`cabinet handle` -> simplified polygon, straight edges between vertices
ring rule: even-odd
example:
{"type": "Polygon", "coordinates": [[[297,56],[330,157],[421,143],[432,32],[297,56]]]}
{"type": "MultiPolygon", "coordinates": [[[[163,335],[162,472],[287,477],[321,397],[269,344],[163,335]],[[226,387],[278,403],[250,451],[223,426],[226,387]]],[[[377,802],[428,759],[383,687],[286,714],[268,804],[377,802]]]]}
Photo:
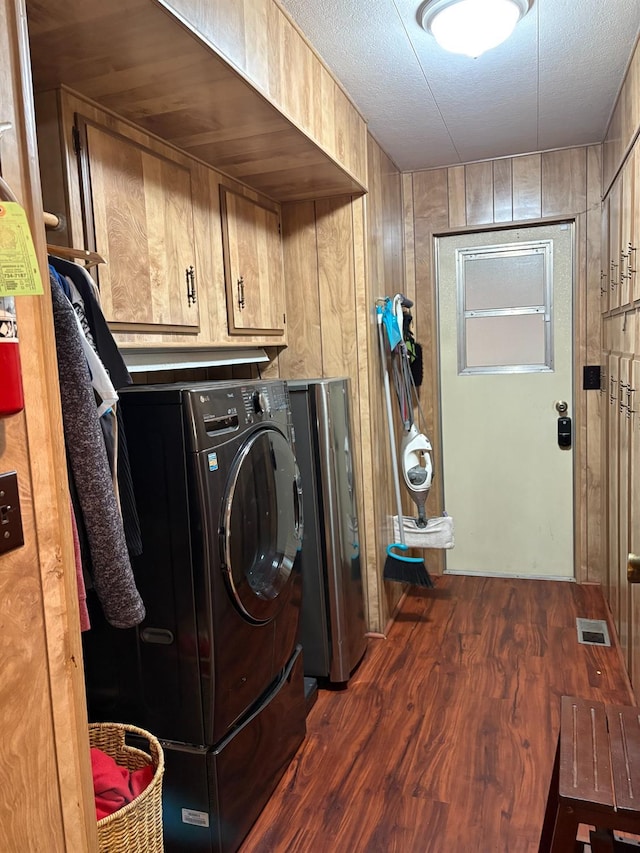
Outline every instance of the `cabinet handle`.
{"type": "Polygon", "coordinates": [[[244,279],[242,275],[237,282],[237,290],[238,306],[241,311],[245,308],[245,300],[244,279]]]}
{"type": "Polygon", "coordinates": [[[611,261],[611,272],[610,283],[612,292],[619,285],[619,281],[615,279],[617,279],[617,275],[618,265],[613,261],[611,261]]]}
{"type": "Polygon", "coordinates": [[[186,269],[187,299],[188,306],[196,303],[196,296],[195,273],[194,267],[192,265],[186,269]]]}
{"type": "Polygon", "coordinates": [[[607,274],[602,270],[601,269],[600,278],[600,291],[601,295],[604,295],[608,292],[606,286],[607,285],[603,286],[603,281],[607,278],[607,274]]]}

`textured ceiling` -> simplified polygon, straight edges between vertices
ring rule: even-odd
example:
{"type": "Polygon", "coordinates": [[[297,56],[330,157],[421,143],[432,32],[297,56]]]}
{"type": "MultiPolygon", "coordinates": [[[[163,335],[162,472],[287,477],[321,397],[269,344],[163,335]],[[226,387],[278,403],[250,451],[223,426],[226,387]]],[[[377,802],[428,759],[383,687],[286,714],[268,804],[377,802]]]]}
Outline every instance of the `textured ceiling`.
{"type": "Polygon", "coordinates": [[[417,23],[418,0],[279,0],[362,112],[374,137],[401,170],[406,171],[555,148],[601,142],[640,28],[640,0],[536,0],[509,40],[475,60],[446,52],[417,23]]]}

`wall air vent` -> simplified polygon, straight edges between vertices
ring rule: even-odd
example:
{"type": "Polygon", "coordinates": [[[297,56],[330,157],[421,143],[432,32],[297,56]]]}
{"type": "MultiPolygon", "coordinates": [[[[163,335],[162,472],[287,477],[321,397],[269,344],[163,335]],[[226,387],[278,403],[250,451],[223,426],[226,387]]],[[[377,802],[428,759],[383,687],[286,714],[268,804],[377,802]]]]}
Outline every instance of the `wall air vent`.
{"type": "Polygon", "coordinates": [[[605,620],[594,620],[582,618],[576,618],[578,638],[578,643],[585,644],[607,646],[611,646],[607,623],[605,620]]]}

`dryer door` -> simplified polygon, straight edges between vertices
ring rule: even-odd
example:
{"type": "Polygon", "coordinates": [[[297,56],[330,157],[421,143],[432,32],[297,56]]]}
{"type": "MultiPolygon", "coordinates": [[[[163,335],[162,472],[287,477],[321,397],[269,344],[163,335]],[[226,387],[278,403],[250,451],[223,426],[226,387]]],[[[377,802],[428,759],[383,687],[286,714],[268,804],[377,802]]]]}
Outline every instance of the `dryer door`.
{"type": "Polygon", "coordinates": [[[276,429],[268,428],[254,433],[242,447],[234,460],[222,508],[221,539],[222,565],[233,600],[243,616],[254,622],[262,623],[270,621],[280,609],[279,597],[288,584],[296,555],[302,543],[302,512],[300,478],[293,451],[285,436],[276,429]]]}

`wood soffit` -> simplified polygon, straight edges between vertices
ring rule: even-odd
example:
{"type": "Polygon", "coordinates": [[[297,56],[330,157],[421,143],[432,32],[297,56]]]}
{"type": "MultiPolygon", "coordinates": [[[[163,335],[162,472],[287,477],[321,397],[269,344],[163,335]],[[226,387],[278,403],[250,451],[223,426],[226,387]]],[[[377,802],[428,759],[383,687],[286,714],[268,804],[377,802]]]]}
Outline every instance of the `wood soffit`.
{"type": "Polygon", "coordinates": [[[28,0],[27,7],[34,86],[37,92],[65,85],[188,153],[280,202],[349,194],[362,194],[366,189],[210,47],[160,4],[151,0],[28,0]]]}

